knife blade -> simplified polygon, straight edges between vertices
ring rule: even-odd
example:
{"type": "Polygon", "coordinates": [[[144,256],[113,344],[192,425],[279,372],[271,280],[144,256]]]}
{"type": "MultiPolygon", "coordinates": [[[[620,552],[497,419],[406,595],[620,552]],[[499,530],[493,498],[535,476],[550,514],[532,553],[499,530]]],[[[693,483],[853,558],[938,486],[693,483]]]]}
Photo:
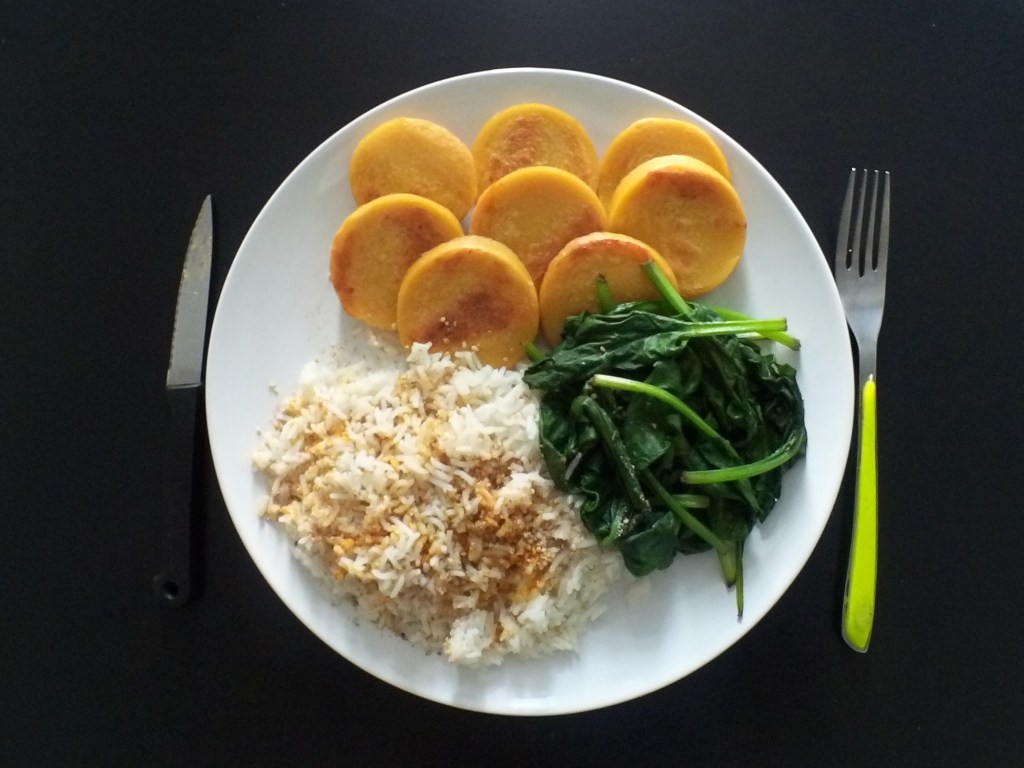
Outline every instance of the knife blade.
{"type": "Polygon", "coordinates": [[[177,299],[166,382],[168,415],[162,496],[161,569],[151,583],[160,602],[174,606],[184,606],[192,597],[192,502],[195,432],[206,340],[206,324],[212,254],[212,200],[208,195],[203,202],[192,232],[185,258],[177,299]]]}

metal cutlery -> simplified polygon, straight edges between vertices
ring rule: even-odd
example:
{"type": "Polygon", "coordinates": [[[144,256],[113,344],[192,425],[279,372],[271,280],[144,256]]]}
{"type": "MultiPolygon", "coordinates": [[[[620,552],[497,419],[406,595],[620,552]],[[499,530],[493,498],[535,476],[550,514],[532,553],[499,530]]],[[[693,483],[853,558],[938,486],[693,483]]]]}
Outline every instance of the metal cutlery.
{"type": "Polygon", "coordinates": [[[195,429],[206,338],[206,322],[212,254],[212,201],[206,196],[193,229],[186,254],[177,300],[169,366],[166,380],[169,415],[162,503],[161,570],[153,580],[152,585],[158,600],[173,606],[181,606],[188,602],[192,594],[192,496],[195,429]]]}
{"type": "Polygon", "coordinates": [[[858,171],[852,168],[841,215],[834,267],[835,279],[849,326],[855,337],[859,355],[858,379],[860,398],[856,491],[851,546],[843,605],[842,634],[849,646],[860,652],[866,652],[871,638],[875,609],[877,568],[878,512],[877,501],[876,352],[884,305],[890,219],[890,175],[888,171],[858,171]]]}

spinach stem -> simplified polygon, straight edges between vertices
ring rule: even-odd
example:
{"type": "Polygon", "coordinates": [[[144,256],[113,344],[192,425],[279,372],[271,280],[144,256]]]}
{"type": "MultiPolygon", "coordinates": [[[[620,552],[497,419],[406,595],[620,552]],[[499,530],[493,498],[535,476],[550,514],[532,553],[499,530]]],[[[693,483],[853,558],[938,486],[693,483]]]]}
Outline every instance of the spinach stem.
{"type": "Polygon", "coordinates": [[[731,588],[736,583],[737,575],[737,565],[735,559],[735,548],[730,548],[724,551],[716,551],[725,582],[727,587],[731,588]]]}
{"type": "Polygon", "coordinates": [[[532,341],[525,344],[525,351],[529,359],[534,363],[538,362],[544,359],[545,356],[537,346],[532,341]]]}
{"type": "Polygon", "coordinates": [[[737,619],[741,620],[743,615],[744,603],[743,557],[744,541],[740,540],[735,542],[737,567],[736,592],[737,614],[737,619]]]}
{"type": "Polygon", "coordinates": [[[598,275],[596,282],[596,291],[598,303],[602,313],[608,313],[612,311],[616,305],[612,297],[609,285],[606,279],[603,275],[598,275]]]}
{"type": "MultiPolygon", "coordinates": [[[[774,341],[793,350],[799,350],[801,345],[799,340],[785,331],[767,331],[757,334],[763,337],[774,341]]],[[[753,318],[734,310],[722,307],[712,307],[713,311],[726,320],[739,321],[743,321],[752,320],[753,318]]]]}
{"type": "Polygon", "coordinates": [[[728,544],[720,538],[677,501],[675,497],[664,488],[649,469],[644,469],[642,473],[643,481],[673,513],[681,523],[721,554],[728,553],[728,544]]]}
{"type": "Polygon", "coordinates": [[[573,402],[572,409],[582,412],[594,426],[604,445],[606,454],[614,467],[621,482],[628,501],[634,510],[642,514],[651,513],[650,503],[644,494],[638,478],[636,468],[629,456],[621,436],[611,417],[595,400],[585,395],[580,395],[573,402]]]}
{"type": "Polygon", "coordinates": [[[763,337],[767,334],[786,330],[788,321],[784,318],[774,318],[770,319],[720,320],[707,322],[683,321],[680,327],[664,331],[680,338],[685,339],[735,335],[749,333],[753,333],[763,337]]]}
{"type": "Polygon", "coordinates": [[[736,587],[737,620],[741,620],[743,612],[743,542],[739,540],[732,542],[732,547],[727,552],[717,552],[719,561],[727,587],[736,587]]]}
{"type": "MultiPolygon", "coordinates": [[[[689,318],[692,314],[692,309],[690,305],[678,292],[653,260],[649,260],[643,264],[642,268],[666,303],[679,315],[689,318]]],[[[786,327],[780,329],[768,328],[761,330],[749,329],[759,335],[777,342],[791,349],[796,350],[800,348],[800,341],[786,332],[786,327]]],[[[714,311],[727,321],[758,322],[752,318],[737,311],[725,308],[714,307],[714,311]]],[[[732,331],[738,333],[743,331],[732,331]]]]}
{"type": "MultiPolygon", "coordinates": [[[[732,457],[738,462],[742,459],[729,440],[722,436],[685,403],[661,387],[625,378],[602,374],[595,374],[589,382],[595,386],[642,394],[660,400],[676,410],[693,424],[702,433],[719,444],[732,457]]],[[[740,491],[751,506],[756,510],[760,508],[750,483],[746,476],[740,475],[733,479],[739,480],[740,491]]],[[[732,472],[736,468],[728,468],[723,470],[707,470],[707,472],[732,472]]],[[[723,482],[722,480],[708,480],[704,483],[723,482]]],[[[687,473],[684,473],[684,482],[686,482],[687,473]]]]}
{"type": "Polygon", "coordinates": [[[770,333],[775,333],[786,330],[788,326],[787,320],[783,318],[770,319],[726,320],[714,322],[694,322],[678,332],[680,336],[690,338],[753,333],[766,337],[770,333]]]}
{"type": "Polygon", "coordinates": [[[678,292],[653,260],[649,260],[642,265],[642,269],[666,302],[680,315],[684,317],[690,317],[692,313],[690,305],[678,292]]]}
{"type": "Polygon", "coordinates": [[[590,383],[595,386],[643,394],[659,400],[667,404],[676,410],[694,425],[697,429],[710,438],[717,441],[724,440],[715,429],[700,417],[692,408],[663,388],[650,384],[626,378],[604,374],[596,374],[591,378],[590,383]]]}
{"type": "Polygon", "coordinates": [[[705,470],[683,470],[681,479],[684,484],[693,485],[720,483],[745,479],[770,471],[784,464],[796,456],[803,447],[806,440],[806,433],[803,429],[792,432],[778,449],[768,456],[751,463],[725,468],[705,470]]]}
{"type": "Polygon", "coordinates": [[[710,507],[710,500],[707,496],[696,494],[674,494],[673,497],[681,506],[694,509],[705,509],[710,507]]]}

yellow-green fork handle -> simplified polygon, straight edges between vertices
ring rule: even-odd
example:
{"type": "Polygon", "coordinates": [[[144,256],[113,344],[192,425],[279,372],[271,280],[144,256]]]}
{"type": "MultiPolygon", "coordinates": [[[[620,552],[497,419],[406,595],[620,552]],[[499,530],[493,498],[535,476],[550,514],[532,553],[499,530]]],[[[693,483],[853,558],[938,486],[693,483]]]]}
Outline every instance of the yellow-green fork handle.
{"type": "Polygon", "coordinates": [[[856,489],[856,500],[853,523],[851,548],[843,608],[843,637],[852,648],[860,652],[866,652],[871,637],[875,608],[877,562],[877,470],[876,447],[876,384],[872,376],[863,385],[861,396],[861,422],[856,489]]]}

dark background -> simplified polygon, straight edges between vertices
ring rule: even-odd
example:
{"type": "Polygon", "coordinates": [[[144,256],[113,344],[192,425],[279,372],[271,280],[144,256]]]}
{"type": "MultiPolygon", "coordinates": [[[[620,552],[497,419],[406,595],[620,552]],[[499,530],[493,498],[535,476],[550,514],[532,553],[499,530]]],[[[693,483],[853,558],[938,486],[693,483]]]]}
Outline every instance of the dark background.
{"type": "Polygon", "coordinates": [[[1024,764],[1024,589],[1020,381],[1024,90],[1024,5],[1020,0],[960,2],[598,2],[284,2],[90,4],[7,2],[0,8],[0,677],[0,765],[526,765],[1007,766],[1024,764]],[[862,657],[846,648],[837,629],[852,497],[850,474],[824,536],[799,578],[773,611],[741,641],[705,668],[646,698],[588,714],[527,720],[479,715],[426,702],[376,681],[337,656],[303,627],[265,585],[232,528],[204,447],[197,475],[203,592],[180,612],[156,604],[148,584],[158,564],[158,496],[164,422],[164,383],[176,288],[192,222],[206,193],[216,201],[213,302],[252,219],[290,170],[330,134],[375,104],[417,86],[456,74],[504,66],[547,66],[596,72],[654,90],[699,112],[744,145],[785,188],[829,253],[849,166],[879,167],[893,171],[894,225],[879,370],[881,541],[878,611],[871,651],[862,657]]]}

